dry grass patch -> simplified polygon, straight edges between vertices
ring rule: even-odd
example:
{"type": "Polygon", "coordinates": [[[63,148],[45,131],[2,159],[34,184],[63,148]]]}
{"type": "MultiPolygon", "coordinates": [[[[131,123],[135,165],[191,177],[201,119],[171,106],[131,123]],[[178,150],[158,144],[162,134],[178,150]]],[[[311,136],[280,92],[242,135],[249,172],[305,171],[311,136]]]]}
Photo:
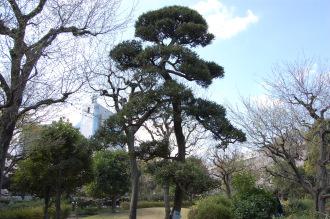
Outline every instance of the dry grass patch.
{"type": "MultiPolygon", "coordinates": [[[[163,219],[164,217],[164,208],[143,208],[137,210],[137,218],[140,219],[163,219]]],[[[104,210],[106,211],[102,211],[97,215],[92,216],[84,217],[84,219],[127,219],[128,217],[128,211],[126,211],[119,213],[112,213],[108,210],[104,210]]],[[[182,210],[182,219],[187,219],[187,217],[189,209],[185,208],[183,209],[182,210]]]]}

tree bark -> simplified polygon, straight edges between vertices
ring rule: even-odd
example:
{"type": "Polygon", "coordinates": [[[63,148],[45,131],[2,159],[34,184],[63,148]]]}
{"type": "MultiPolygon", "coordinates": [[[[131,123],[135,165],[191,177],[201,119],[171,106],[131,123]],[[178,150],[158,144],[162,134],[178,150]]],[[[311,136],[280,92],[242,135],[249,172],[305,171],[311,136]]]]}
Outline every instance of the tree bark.
{"type": "Polygon", "coordinates": [[[230,194],[232,194],[231,190],[232,192],[231,185],[231,179],[229,178],[232,178],[228,175],[227,174],[224,178],[224,181],[223,179],[226,189],[226,194],[229,199],[231,199],[232,195],[230,194]]]}
{"type": "Polygon", "coordinates": [[[44,219],[49,219],[49,212],[48,212],[50,197],[50,193],[48,187],[45,192],[44,203],[44,219]]]}
{"type": "Polygon", "coordinates": [[[56,191],[56,199],[55,203],[56,213],[56,217],[54,218],[58,219],[61,219],[61,193],[60,188],[57,188],[56,191]]]}
{"type": "MultiPolygon", "coordinates": [[[[182,128],[182,113],[181,102],[180,97],[175,96],[172,101],[173,113],[174,131],[176,138],[178,149],[178,153],[177,160],[181,162],[185,162],[186,149],[186,145],[185,139],[182,128]]],[[[182,203],[183,199],[184,193],[178,184],[177,184],[175,189],[174,202],[174,203],[171,216],[172,214],[172,218],[173,216],[174,211],[181,212],[182,203]]]]}
{"type": "Polygon", "coordinates": [[[169,191],[169,183],[167,180],[164,185],[164,199],[165,215],[165,219],[170,219],[170,206],[169,191]]]}
{"type": "Polygon", "coordinates": [[[112,202],[112,212],[115,213],[116,211],[116,196],[115,196],[111,198],[112,202]]]}
{"type": "Polygon", "coordinates": [[[127,129],[126,134],[127,138],[127,142],[129,154],[131,169],[131,188],[132,190],[131,195],[130,206],[129,219],[136,219],[137,211],[138,196],[139,182],[140,173],[138,167],[134,146],[134,135],[132,131],[127,129]]]}
{"type": "MultiPolygon", "coordinates": [[[[6,160],[7,153],[10,145],[11,140],[13,136],[16,120],[17,122],[17,117],[18,109],[13,108],[10,108],[3,110],[2,114],[0,118],[0,170],[0,191],[3,188],[4,176],[6,160]]],[[[0,197],[1,195],[1,191],[0,193],[0,197]]]]}
{"type": "Polygon", "coordinates": [[[323,120],[324,121],[320,121],[319,132],[320,143],[319,148],[319,155],[317,169],[317,173],[316,177],[317,181],[316,188],[318,192],[315,198],[317,199],[316,206],[314,207],[318,210],[317,211],[322,213],[326,213],[325,207],[326,203],[326,198],[322,197],[326,194],[328,185],[328,173],[327,166],[329,153],[328,148],[329,146],[326,137],[329,133],[329,130],[327,126],[327,122],[323,120]]]}
{"type": "Polygon", "coordinates": [[[55,210],[56,215],[55,218],[57,219],[61,219],[61,176],[62,178],[61,172],[61,168],[60,170],[59,168],[55,187],[56,191],[55,210]]]}

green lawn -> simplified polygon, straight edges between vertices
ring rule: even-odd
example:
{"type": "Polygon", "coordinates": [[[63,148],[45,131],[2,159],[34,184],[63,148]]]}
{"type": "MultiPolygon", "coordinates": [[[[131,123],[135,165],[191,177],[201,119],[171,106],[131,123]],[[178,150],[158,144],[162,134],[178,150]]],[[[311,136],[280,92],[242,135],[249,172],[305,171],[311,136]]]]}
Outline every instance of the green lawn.
{"type": "MultiPolygon", "coordinates": [[[[141,208],[143,209],[138,209],[138,214],[137,218],[140,219],[163,219],[164,217],[164,208],[141,208]]],[[[85,219],[127,219],[128,217],[128,211],[126,211],[119,213],[111,213],[111,210],[102,210],[98,215],[83,217],[85,219]]],[[[187,216],[189,209],[182,209],[182,219],[187,219],[187,216]]]]}

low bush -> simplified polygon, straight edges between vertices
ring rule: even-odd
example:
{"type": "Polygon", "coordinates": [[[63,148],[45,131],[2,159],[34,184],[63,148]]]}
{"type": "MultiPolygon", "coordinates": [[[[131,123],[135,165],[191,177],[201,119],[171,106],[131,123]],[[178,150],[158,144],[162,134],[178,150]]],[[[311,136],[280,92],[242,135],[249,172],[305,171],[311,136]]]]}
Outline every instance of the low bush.
{"type": "Polygon", "coordinates": [[[80,216],[84,216],[93,215],[97,214],[97,213],[99,209],[100,208],[94,207],[88,207],[84,208],[78,208],[77,210],[77,214],[80,216]]]}
{"type": "Polygon", "coordinates": [[[253,188],[251,190],[236,194],[233,201],[234,213],[236,219],[271,219],[276,210],[276,200],[274,199],[272,194],[262,189],[258,188],[253,188]]]}
{"type": "Polygon", "coordinates": [[[230,200],[221,196],[209,196],[199,201],[196,206],[192,208],[188,215],[188,219],[232,219],[234,218],[232,210],[232,204],[230,200]]]}
{"type": "MultiPolygon", "coordinates": [[[[18,208],[2,209],[0,213],[0,218],[3,219],[42,219],[43,217],[43,207],[41,206],[37,206],[35,207],[28,207],[18,208]]],[[[71,211],[71,210],[69,205],[66,205],[62,206],[62,218],[64,219],[68,217],[71,211]]],[[[50,207],[49,212],[51,218],[55,218],[55,209],[50,207]]]]}

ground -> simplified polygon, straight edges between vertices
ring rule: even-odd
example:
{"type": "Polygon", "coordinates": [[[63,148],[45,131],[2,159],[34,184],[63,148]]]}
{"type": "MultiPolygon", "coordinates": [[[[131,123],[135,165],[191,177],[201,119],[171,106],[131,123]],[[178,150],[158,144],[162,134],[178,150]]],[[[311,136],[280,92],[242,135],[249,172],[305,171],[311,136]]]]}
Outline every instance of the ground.
{"type": "MultiPolygon", "coordinates": [[[[138,214],[137,218],[140,219],[163,219],[164,217],[164,208],[141,208],[143,209],[138,209],[138,214]]],[[[127,219],[128,217],[128,211],[123,212],[121,213],[117,213],[113,214],[110,210],[105,210],[107,211],[102,211],[100,214],[92,216],[84,217],[82,218],[87,219],[127,219]]],[[[182,215],[181,219],[187,219],[187,216],[189,209],[182,209],[182,215]]]]}

